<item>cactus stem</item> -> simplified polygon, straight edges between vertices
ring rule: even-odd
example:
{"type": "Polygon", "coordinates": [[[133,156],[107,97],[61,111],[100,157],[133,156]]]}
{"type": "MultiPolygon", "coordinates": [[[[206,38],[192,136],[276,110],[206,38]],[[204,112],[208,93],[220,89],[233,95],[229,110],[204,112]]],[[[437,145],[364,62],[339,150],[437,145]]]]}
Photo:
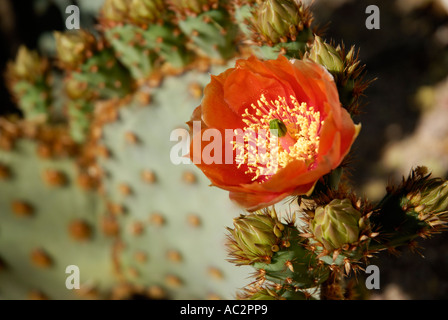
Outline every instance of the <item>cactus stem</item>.
{"type": "Polygon", "coordinates": [[[285,263],[286,267],[292,272],[294,272],[294,268],[292,262],[289,260],[288,259],[285,263]]]}

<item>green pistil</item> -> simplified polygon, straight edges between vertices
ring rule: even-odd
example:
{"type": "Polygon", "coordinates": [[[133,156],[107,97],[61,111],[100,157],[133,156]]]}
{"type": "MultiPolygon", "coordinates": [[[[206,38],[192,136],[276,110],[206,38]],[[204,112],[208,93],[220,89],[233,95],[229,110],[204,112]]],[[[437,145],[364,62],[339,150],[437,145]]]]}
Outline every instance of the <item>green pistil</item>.
{"type": "Polygon", "coordinates": [[[269,124],[270,132],[274,135],[280,138],[280,137],[284,137],[287,133],[287,129],[285,125],[281,120],[277,119],[272,119],[274,120],[270,120],[269,124]]]}

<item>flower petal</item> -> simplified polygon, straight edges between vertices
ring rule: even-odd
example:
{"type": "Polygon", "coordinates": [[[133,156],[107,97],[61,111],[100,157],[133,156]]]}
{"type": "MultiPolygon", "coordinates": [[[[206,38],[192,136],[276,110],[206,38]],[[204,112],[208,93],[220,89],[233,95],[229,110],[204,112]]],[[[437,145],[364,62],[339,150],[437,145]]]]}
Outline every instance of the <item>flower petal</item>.
{"type": "Polygon", "coordinates": [[[189,157],[198,168],[202,170],[205,175],[209,178],[213,185],[220,186],[237,187],[237,191],[242,188],[238,187],[242,184],[246,184],[251,182],[251,176],[246,174],[247,166],[243,164],[239,169],[234,158],[231,163],[226,163],[226,150],[233,150],[233,145],[229,142],[233,140],[230,135],[226,135],[224,130],[215,129],[220,134],[223,139],[223,143],[219,143],[221,149],[215,148],[211,145],[214,141],[204,141],[204,135],[207,129],[202,129],[200,133],[196,133],[193,137],[190,146],[190,150],[189,157]],[[219,154],[220,161],[218,161],[207,163],[208,149],[212,149],[214,152],[219,154]]]}
{"type": "Polygon", "coordinates": [[[230,129],[240,128],[244,127],[241,117],[229,107],[224,98],[224,83],[229,75],[233,72],[234,68],[228,70],[217,76],[211,76],[211,82],[204,88],[204,96],[201,104],[202,106],[202,119],[209,127],[213,127],[221,129],[229,128],[230,129]]]}
{"type": "Polygon", "coordinates": [[[233,111],[239,115],[242,115],[245,111],[245,109],[250,109],[251,104],[255,104],[260,98],[263,93],[267,100],[276,100],[280,96],[285,96],[287,93],[281,82],[271,78],[267,78],[260,75],[244,69],[237,69],[226,79],[224,86],[224,98],[226,102],[233,111]]]}
{"type": "Polygon", "coordinates": [[[276,194],[270,193],[256,193],[230,192],[229,197],[231,200],[235,202],[240,206],[244,208],[248,211],[253,211],[258,210],[277,203],[289,196],[291,194],[287,193],[276,194]]]}

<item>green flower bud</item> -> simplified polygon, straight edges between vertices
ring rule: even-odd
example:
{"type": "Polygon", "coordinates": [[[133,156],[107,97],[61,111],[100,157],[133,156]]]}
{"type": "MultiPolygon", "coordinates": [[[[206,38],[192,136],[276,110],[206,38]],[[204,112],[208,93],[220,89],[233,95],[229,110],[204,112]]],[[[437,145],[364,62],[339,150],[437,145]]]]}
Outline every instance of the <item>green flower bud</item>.
{"type": "Polygon", "coordinates": [[[231,256],[236,257],[235,262],[242,264],[250,264],[257,261],[269,261],[272,254],[278,250],[277,241],[282,236],[281,232],[285,227],[275,218],[268,214],[258,212],[253,214],[244,215],[234,219],[234,229],[229,229],[231,241],[227,245],[230,252],[231,256]]]}
{"type": "Polygon", "coordinates": [[[354,208],[348,199],[341,200],[335,199],[324,207],[320,206],[315,211],[315,215],[311,223],[311,228],[315,236],[324,246],[328,250],[332,250],[340,248],[344,245],[358,241],[360,229],[359,224],[361,216],[361,213],[354,208]]]}
{"type": "Polygon", "coordinates": [[[129,10],[129,15],[132,20],[137,23],[152,23],[157,21],[161,16],[161,14],[164,10],[164,4],[162,0],[132,0],[129,10]]]}
{"type": "Polygon", "coordinates": [[[8,64],[8,70],[7,72],[11,79],[19,80],[25,80],[29,82],[34,83],[42,78],[46,72],[48,68],[48,64],[47,60],[41,58],[36,51],[32,51],[28,50],[25,46],[20,46],[18,52],[17,56],[15,61],[8,64]]]}
{"type": "Polygon", "coordinates": [[[319,64],[323,65],[329,72],[334,73],[342,73],[344,70],[344,63],[340,55],[335,48],[330,45],[326,43],[319,37],[315,35],[315,39],[311,50],[308,55],[308,58],[319,64]]]}
{"type": "Polygon", "coordinates": [[[92,55],[92,51],[94,48],[95,42],[95,37],[87,31],[81,29],[73,32],[64,32],[66,33],[56,32],[54,33],[56,41],[56,49],[59,62],[63,68],[72,69],[76,69],[88,58],[92,55]]]}
{"type": "Polygon", "coordinates": [[[436,215],[440,213],[448,211],[448,181],[440,179],[430,179],[432,180],[427,180],[425,184],[416,191],[409,193],[408,196],[409,201],[408,206],[411,207],[420,214],[432,214],[436,215]]]}
{"type": "Polygon", "coordinates": [[[301,19],[298,6],[293,0],[267,0],[262,3],[254,13],[255,25],[257,30],[265,40],[274,44],[281,42],[284,39],[291,37],[295,37],[297,34],[297,27],[301,24],[301,19]]]}

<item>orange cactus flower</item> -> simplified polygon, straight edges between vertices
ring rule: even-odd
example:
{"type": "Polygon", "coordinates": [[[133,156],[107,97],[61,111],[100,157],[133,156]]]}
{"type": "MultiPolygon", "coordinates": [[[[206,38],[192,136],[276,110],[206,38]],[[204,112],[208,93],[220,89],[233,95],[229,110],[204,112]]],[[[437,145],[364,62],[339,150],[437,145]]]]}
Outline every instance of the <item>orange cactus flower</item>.
{"type": "Polygon", "coordinates": [[[248,59],[237,60],[235,68],[229,69],[217,76],[211,76],[211,82],[204,88],[204,95],[201,105],[194,111],[191,119],[188,123],[193,134],[190,145],[190,159],[198,166],[214,185],[230,192],[230,198],[250,212],[276,203],[288,196],[310,194],[318,180],[323,176],[339,166],[349,151],[360,129],[360,125],[355,125],[347,111],[341,106],[337,89],[332,76],[324,67],[309,60],[289,60],[281,55],[275,60],[262,61],[253,56],[248,59]]]}

